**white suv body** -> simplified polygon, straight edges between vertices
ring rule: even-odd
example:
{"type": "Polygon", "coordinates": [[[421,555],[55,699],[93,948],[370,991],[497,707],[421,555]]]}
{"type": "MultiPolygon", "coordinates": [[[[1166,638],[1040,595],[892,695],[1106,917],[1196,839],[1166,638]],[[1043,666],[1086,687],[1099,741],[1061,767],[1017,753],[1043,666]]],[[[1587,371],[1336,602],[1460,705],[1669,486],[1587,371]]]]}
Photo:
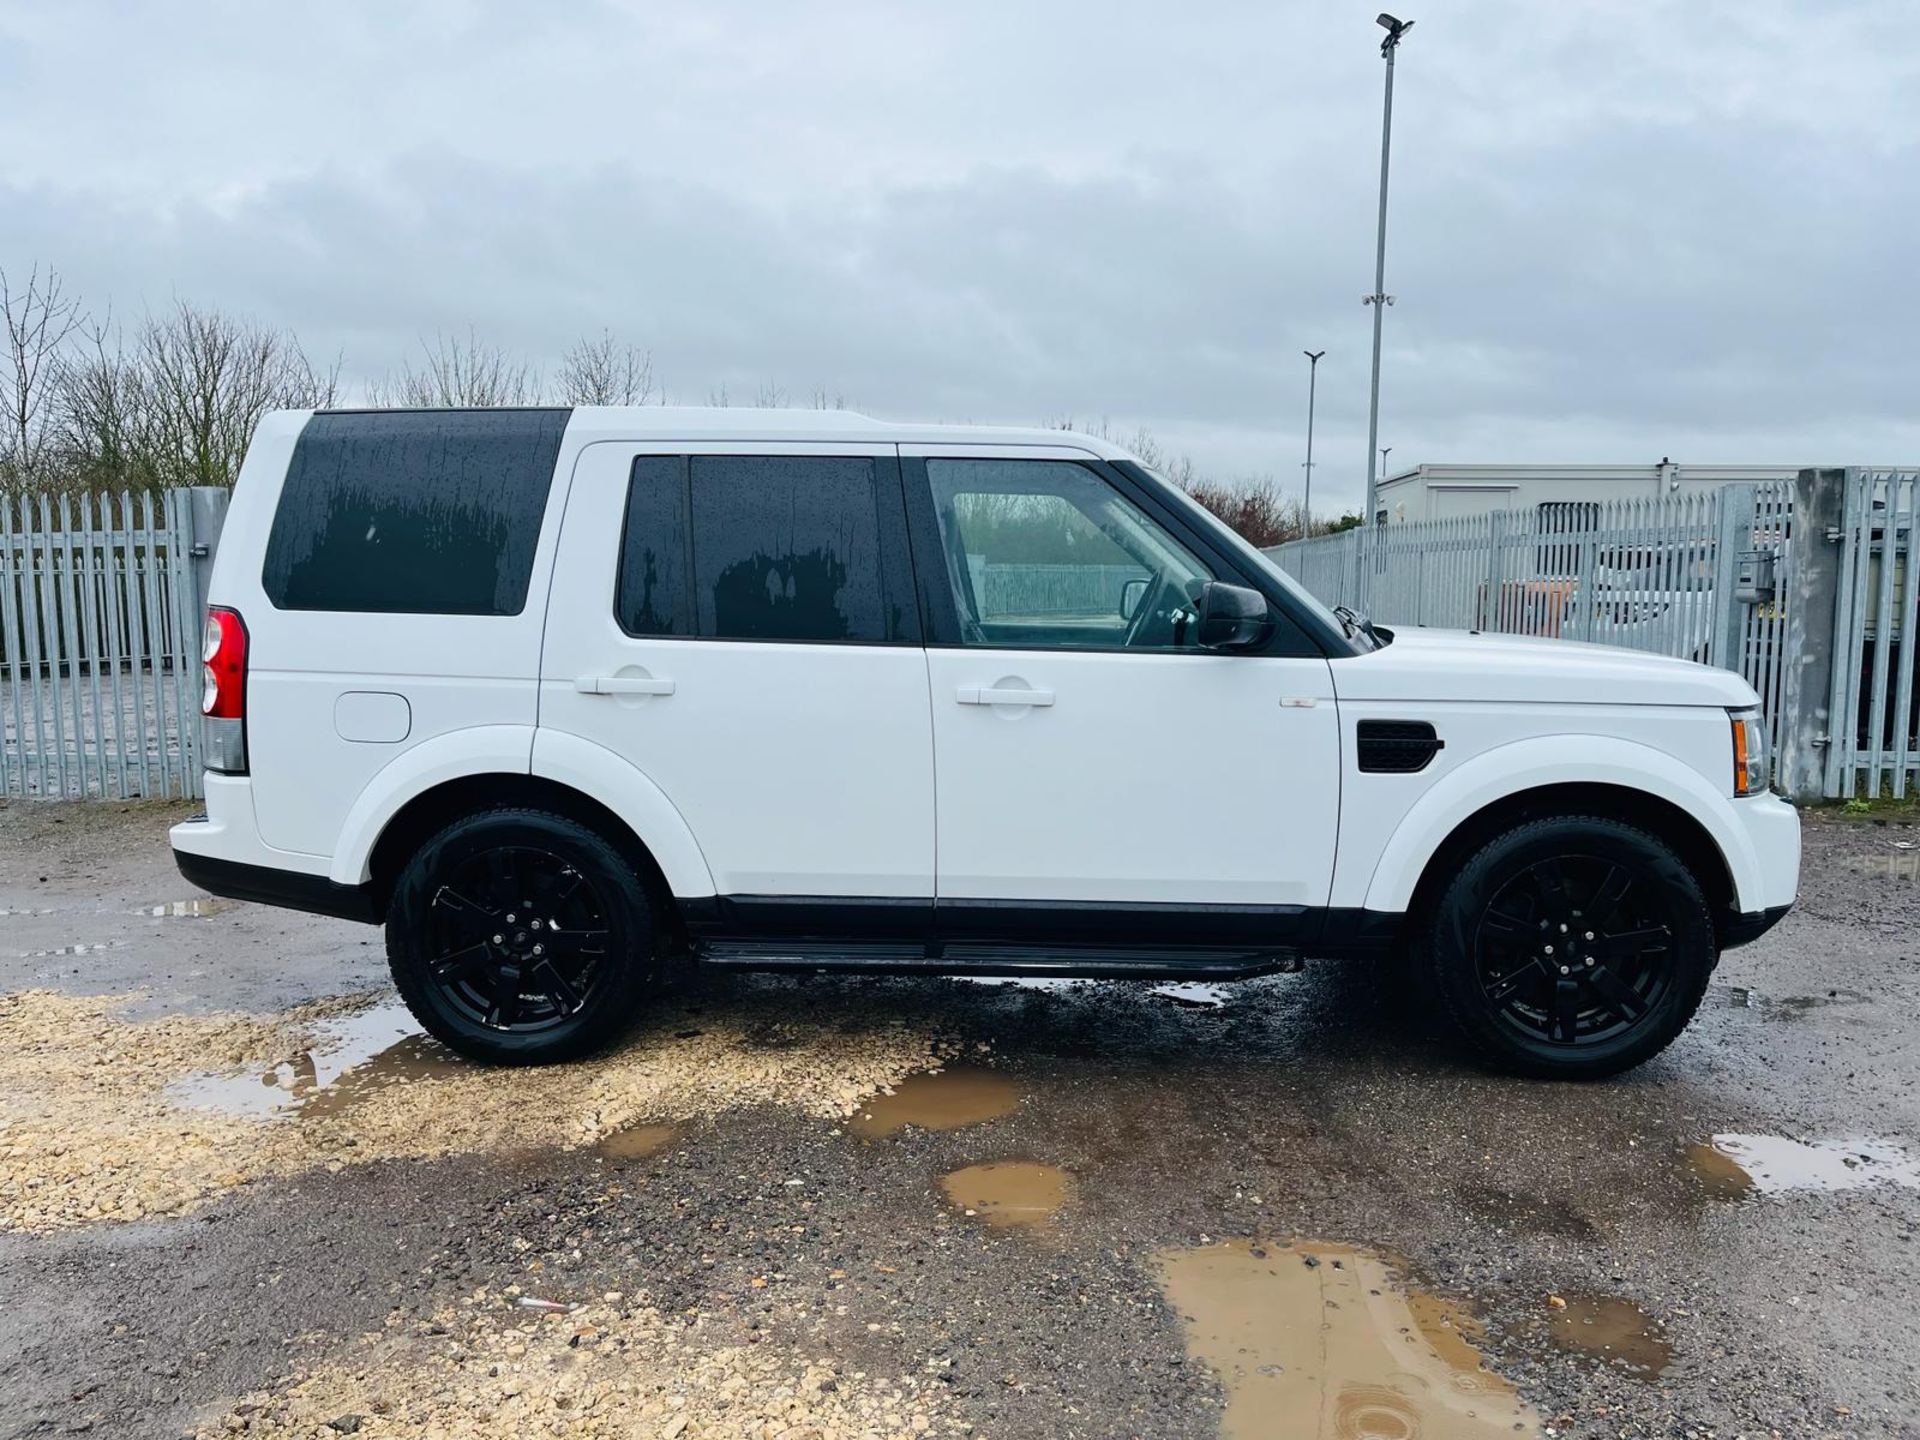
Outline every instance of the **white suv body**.
{"type": "Polygon", "coordinates": [[[509,1061],[560,1058],[604,1041],[676,947],[709,965],[1121,976],[1252,974],[1297,956],[1410,949],[1464,1031],[1497,1061],[1539,1074],[1604,1074],[1645,1058],[1685,1025],[1720,948],[1758,935],[1795,899],[1798,816],[1767,788],[1755,692],[1736,674],[1617,649],[1439,631],[1379,634],[1328,612],[1200,507],[1115,447],[1077,433],[884,424],[843,412],[585,409],[276,413],[261,424],[237,481],[213,570],[209,637],[207,814],[171,831],[182,872],[211,891],[387,924],[397,980],[429,1029],[468,1054],[509,1061]]]}

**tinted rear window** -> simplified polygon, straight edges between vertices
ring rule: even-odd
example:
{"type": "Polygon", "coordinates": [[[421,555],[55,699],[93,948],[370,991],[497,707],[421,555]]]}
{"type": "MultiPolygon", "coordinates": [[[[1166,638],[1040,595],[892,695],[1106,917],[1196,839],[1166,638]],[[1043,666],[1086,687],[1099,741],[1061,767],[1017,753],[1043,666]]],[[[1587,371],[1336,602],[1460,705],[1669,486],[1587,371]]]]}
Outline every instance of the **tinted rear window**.
{"type": "Polygon", "coordinates": [[[296,444],[268,541],[263,577],[267,597],[278,609],[511,616],[523,610],[560,442],[570,413],[564,408],[315,414],[296,444]]]}
{"type": "Polygon", "coordinates": [[[886,643],[916,639],[910,582],[897,572],[905,557],[888,553],[882,507],[900,505],[894,470],[865,457],[795,456],[642,456],[633,467],[616,601],[619,623],[631,635],[807,642],[886,643]]]}

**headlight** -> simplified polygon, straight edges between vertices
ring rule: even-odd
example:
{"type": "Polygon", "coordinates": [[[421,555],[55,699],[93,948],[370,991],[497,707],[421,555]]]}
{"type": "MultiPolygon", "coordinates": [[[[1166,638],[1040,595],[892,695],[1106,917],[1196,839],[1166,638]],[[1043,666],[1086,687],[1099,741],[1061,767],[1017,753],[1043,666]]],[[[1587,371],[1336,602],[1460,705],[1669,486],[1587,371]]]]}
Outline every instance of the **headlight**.
{"type": "Polygon", "coordinates": [[[1756,710],[1730,712],[1733,758],[1733,792],[1737,797],[1765,793],[1772,777],[1767,732],[1761,716],[1756,710]]]}

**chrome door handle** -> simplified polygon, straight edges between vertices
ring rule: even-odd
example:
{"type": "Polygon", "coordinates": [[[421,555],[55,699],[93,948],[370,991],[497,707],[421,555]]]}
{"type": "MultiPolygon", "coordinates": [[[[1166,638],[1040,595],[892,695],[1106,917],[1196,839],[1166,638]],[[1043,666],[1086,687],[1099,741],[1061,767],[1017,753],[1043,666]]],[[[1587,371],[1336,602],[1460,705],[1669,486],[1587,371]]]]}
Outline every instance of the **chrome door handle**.
{"type": "Polygon", "coordinates": [[[1013,705],[1043,707],[1051,706],[1056,702],[1052,690],[1002,688],[987,686],[963,686],[958,689],[956,697],[958,703],[972,705],[1013,705]]]}
{"type": "Polygon", "coordinates": [[[587,695],[638,695],[667,696],[675,693],[675,681],[669,678],[613,676],[580,676],[574,681],[576,692],[587,695]]]}

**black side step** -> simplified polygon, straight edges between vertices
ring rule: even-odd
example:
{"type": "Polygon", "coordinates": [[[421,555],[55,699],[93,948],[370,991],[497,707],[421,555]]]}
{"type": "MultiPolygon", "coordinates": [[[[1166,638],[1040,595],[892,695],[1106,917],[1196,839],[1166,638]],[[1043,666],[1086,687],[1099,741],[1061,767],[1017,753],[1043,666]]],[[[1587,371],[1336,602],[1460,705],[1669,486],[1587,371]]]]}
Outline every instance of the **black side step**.
{"type": "Polygon", "coordinates": [[[1010,977],[1033,976],[1096,979],[1239,979],[1301,968],[1299,958],[1291,952],[1253,953],[1204,948],[1130,948],[1053,945],[1045,946],[953,942],[943,948],[904,943],[755,940],[711,940],[697,944],[694,954],[698,963],[728,969],[1010,977]]]}

